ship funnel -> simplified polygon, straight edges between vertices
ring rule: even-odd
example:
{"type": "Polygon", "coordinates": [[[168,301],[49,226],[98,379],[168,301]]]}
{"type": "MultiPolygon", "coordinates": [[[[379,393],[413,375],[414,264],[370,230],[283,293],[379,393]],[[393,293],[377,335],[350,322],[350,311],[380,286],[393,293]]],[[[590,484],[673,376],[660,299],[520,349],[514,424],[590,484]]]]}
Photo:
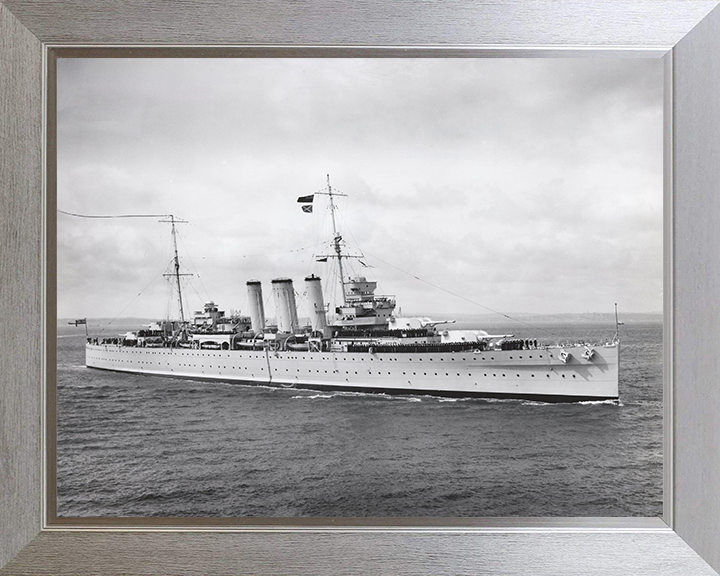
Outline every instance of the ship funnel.
{"type": "Polygon", "coordinates": [[[265,318],[261,282],[258,280],[247,281],[247,292],[250,309],[251,325],[253,331],[257,334],[261,334],[264,332],[265,322],[265,318]]]}
{"type": "Polygon", "coordinates": [[[312,275],[305,278],[308,300],[308,304],[311,324],[313,332],[323,332],[326,326],[326,315],[320,278],[316,276],[312,275]]]}
{"type": "Polygon", "coordinates": [[[280,278],[271,280],[276,310],[278,330],[279,332],[292,333],[298,332],[299,326],[294,290],[292,280],[288,278],[280,278]]]}

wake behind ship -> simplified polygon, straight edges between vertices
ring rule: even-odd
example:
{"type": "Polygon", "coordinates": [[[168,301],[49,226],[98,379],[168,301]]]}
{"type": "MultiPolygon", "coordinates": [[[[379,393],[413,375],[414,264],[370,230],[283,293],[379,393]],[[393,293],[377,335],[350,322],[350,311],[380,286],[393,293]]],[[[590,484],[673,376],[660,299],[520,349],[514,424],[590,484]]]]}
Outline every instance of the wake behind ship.
{"type": "MultiPolygon", "coordinates": [[[[279,277],[271,282],[277,325],[270,326],[266,323],[262,283],[251,279],[246,284],[250,315],[227,315],[210,301],[188,321],[184,316],[177,248],[175,243],[174,273],[179,299],[180,320],[153,323],[140,330],[109,338],[89,337],[86,346],[86,365],[92,368],[133,373],[286,387],[400,394],[427,394],[443,396],[532,399],[551,402],[618,399],[619,341],[616,334],[609,342],[591,344],[582,342],[565,345],[544,344],[535,339],[519,339],[507,334],[490,334],[481,330],[454,330],[447,327],[453,322],[395,315],[395,297],[375,294],[377,283],[357,274],[345,274],[344,267],[354,257],[343,250],[343,239],[336,229],[333,197],[341,195],[329,185],[325,190],[298,199],[309,213],[315,195],[327,195],[334,230],[330,253],[317,256],[319,262],[335,259],[339,271],[341,300],[330,315],[318,275],[304,278],[311,323],[300,327],[292,279],[279,277]]],[[[171,217],[173,241],[175,237],[175,217],[171,217]]]]}

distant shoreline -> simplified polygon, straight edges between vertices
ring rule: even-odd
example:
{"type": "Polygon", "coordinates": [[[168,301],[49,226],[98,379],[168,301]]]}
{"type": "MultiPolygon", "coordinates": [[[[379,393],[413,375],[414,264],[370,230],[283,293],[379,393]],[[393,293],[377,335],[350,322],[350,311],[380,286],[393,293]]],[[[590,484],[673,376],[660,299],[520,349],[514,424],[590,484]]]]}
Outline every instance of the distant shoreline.
{"type": "MultiPolygon", "coordinates": [[[[423,313],[413,314],[409,313],[402,316],[410,316],[429,317],[435,320],[455,320],[455,323],[502,324],[514,324],[517,320],[537,324],[552,324],[602,323],[615,324],[615,319],[614,313],[574,313],[552,314],[533,314],[527,313],[507,314],[510,318],[502,317],[497,314],[461,314],[449,315],[445,314],[423,313]]],[[[105,325],[109,323],[127,325],[146,324],[160,320],[160,318],[141,318],[137,317],[117,318],[91,318],[87,319],[89,324],[98,325],[105,325]]],[[[620,315],[620,320],[624,323],[663,323],[663,312],[653,313],[627,313],[620,315]]],[[[58,327],[73,322],[77,318],[57,318],[58,327]]],[[[306,319],[300,318],[301,322],[306,319]]]]}

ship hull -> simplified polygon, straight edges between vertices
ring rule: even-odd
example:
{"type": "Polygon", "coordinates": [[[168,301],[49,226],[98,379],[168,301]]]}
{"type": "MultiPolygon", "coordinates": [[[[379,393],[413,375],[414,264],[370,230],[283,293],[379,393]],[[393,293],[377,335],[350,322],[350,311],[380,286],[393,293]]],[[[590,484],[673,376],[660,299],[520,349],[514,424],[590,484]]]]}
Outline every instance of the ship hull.
{"type": "Polygon", "coordinates": [[[583,346],[506,351],[497,350],[456,352],[387,353],[353,352],[311,352],[256,350],[203,350],[176,348],[140,348],[106,344],[86,344],[86,365],[91,368],[139,374],[323,390],[342,390],[394,394],[414,394],[456,397],[517,398],[556,402],[614,399],[618,397],[619,344],[587,347],[583,346]],[[585,358],[588,349],[592,350],[591,358],[585,358]]]}

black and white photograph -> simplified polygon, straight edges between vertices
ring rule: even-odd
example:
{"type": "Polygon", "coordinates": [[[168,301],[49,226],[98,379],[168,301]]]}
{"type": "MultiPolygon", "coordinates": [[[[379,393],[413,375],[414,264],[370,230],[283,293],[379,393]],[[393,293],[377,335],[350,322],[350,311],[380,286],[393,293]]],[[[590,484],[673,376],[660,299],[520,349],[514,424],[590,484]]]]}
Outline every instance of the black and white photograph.
{"type": "Polygon", "coordinates": [[[345,518],[520,517],[657,517],[663,510],[663,62],[659,59],[619,58],[58,58],[57,63],[57,215],[57,329],[57,513],[59,517],[345,518]]]}

